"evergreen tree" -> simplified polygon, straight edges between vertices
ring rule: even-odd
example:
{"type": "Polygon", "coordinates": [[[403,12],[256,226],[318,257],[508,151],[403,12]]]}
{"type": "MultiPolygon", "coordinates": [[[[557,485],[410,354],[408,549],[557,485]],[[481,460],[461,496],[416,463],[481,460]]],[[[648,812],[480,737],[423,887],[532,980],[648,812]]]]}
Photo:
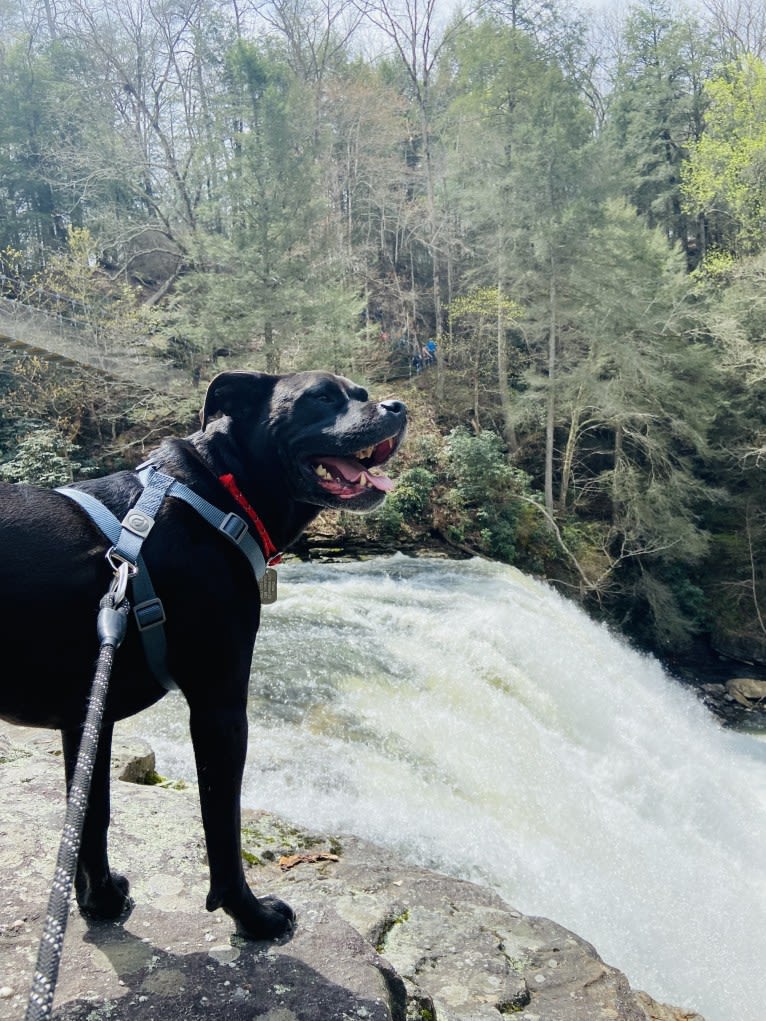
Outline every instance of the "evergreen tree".
{"type": "Polygon", "coordinates": [[[712,47],[708,37],[691,17],[680,19],[673,16],[668,0],[645,0],[630,10],[624,33],[624,52],[618,64],[614,89],[608,103],[605,139],[611,144],[620,192],[632,202],[651,227],[661,227],[670,243],[680,243],[686,252],[690,266],[695,265],[705,239],[699,236],[698,224],[688,216],[681,199],[681,168],[692,144],[700,138],[704,105],[703,83],[714,63],[712,47]]]}
{"type": "Polygon", "coordinates": [[[453,161],[455,182],[452,186],[475,248],[477,266],[487,274],[481,282],[493,286],[522,306],[519,326],[530,354],[530,369],[544,381],[545,450],[541,472],[548,514],[554,512],[555,439],[559,360],[565,349],[569,273],[577,255],[577,240],[585,221],[594,177],[586,172],[592,139],[592,123],[575,83],[567,79],[555,63],[545,58],[529,37],[488,18],[476,28],[464,28],[454,45],[453,116],[459,117],[460,149],[453,161]]]}
{"type": "Polygon", "coordinates": [[[92,199],[92,191],[85,197],[71,158],[72,151],[86,147],[89,131],[105,127],[102,106],[92,111],[84,96],[79,55],[56,43],[36,44],[23,34],[7,41],[0,64],[0,102],[4,111],[0,125],[0,250],[10,247],[23,254],[26,273],[32,274],[44,264],[47,252],[57,250],[66,244],[67,226],[82,224],[92,199]]]}
{"type": "Polygon", "coordinates": [[[348,372],[354,364],[354,328],[362,307],[358,293],[345,285],[343,268],[327,258],[328,239],[325,231],[329,209],[316,183],[318,161],[310,90],[291,71],[276,48],[238,40],[226,56],[225,88],[217,98],[215,127],[219,134],[222,159],[217,175],[218,189],[200,209],[193,241],[193,270],[178,282],[168,325],[169,349],[198,376],[217,357],[246,361],[272,372],[317,361],[320,350],[329,367],[348,372]]]}
{"type": "Polygon", "coordinates": [[[695,274],[699,332],[713,344],[717,359],[716,397],[714,408],[715,457],[700,475],[711,486],[725,486],[730,498],[706,516],[713,538],[703,581],[710,608],[710,625],[718,648],[735,656],[748,647],[750,656],[761,659],[766,649],[766,519],[762,510],[766,504],[763,467],[766,462],[766,352],[763,339],[766,334],[766,254],[735,260],[731,256],[710,258],[695,274]]]}
{"type": "Polygon", "coordinates": [[[704,560],[710,538],[699,522],[723,493],[700,473],[711,458],[709,439],[715,412],[715,351],[710,343],[695,338],[691,285],[680,246],[669,249],[662,230],[649,230],[631,207],[614,200],[607,206],[602,224],[589,234],[574,286],[580,295],[578,329],[586,344],[585,356],[569,372],[562,401],[569,405],[570,434],[566,443],[571,505],[584,519],[601,528],[602,578],[612,610],[634,634],[645,640],[652,634],[662,643],[679,645],[700,626],[699,593],[689,582],[690,571],[704,560]]]}

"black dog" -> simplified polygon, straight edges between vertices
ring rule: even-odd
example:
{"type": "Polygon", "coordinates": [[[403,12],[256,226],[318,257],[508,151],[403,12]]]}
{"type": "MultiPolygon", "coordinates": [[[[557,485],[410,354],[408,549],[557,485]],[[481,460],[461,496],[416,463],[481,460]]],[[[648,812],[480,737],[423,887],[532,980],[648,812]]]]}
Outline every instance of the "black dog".
{"type": "MultiPolygon", "coordinates": [[[[364,388],[327,372],[304,372],[280,376],[246,372],[224,372],[213,380],[206,395],[200,430],[185,439],[166,439],[148,461],[220,510],[240,516],[267,556],[290,545],[323,507],[366,511],[380,504],[392,483],[377,469],[393,455],[405,434],[406,408],[399,400],[370,401],[364,388]]],[[[293,910],[277,898],[256,898],[245,882],[240,853],[240,791],[246,752],[248,680],[262,601],[249,560],[189,505],[170,494],[163,500],[142,552],[147,570],[164,610],[168,671],[188,702],[210,876],[207,910],[223,908],[250,938],[276,938],[293,928],[293,910]]],[[[0,683],[0,716],[12,722],[62,730],[67,785],[71,785],[99,643],[96,630],[97,609],[114,573],[105,555],[111,544],[79,504],[60,492],[31,486],[0,484],[0,627],[5,665],[0,683]]],[[[165,693],[150,669],[133,620],[115,657],[82,838],[75,887],[79,909],[92,916],[115,919],[129,907],[128,881],[110,870],[107,854],[110,752],[113,723],[151,705],[165,693]]],[[[144,491],[137,472],[123,471],[73,487],[93,495],[121,521],[144,491]]]]}

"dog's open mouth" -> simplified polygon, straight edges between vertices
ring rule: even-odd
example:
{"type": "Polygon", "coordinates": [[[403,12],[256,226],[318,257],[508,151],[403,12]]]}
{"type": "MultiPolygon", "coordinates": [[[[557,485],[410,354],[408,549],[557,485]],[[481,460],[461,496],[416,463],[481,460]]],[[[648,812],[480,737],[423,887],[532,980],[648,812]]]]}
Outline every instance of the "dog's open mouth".
{"type": "Polygon", "coordinates": [[[395,487],[393,481],[381,471],[379,466],[386,462],[397,448],[398,436],[394,435],[378,443],[356,451],[348,456],[323,455],[310,458],[314,473],[321,488],[341,499],[349,500],[373,489],[386,493],[395,487]]]}

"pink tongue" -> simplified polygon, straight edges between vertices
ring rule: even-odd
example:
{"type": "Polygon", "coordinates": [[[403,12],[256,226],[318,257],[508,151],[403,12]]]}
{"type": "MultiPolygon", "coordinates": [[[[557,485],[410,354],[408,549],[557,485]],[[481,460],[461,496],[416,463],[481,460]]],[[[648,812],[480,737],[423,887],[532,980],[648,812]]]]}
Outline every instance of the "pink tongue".
{"type": "Polygon", "coordinates": [[[393,489],[394,485],[393,481],[385,475],[374,475],[367,472],[359,462],[353,459],[346,459],[330,457],[323,457],[320,463],[328,467],[334,468],[347,482],[356,483],[364,475],[368,483],[379,490],[387,492],[393,489]]]}

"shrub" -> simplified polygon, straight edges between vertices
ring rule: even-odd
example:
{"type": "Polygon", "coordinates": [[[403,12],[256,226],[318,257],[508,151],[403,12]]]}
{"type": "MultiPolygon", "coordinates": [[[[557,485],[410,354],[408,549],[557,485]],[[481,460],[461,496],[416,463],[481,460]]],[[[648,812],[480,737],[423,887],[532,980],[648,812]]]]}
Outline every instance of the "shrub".
{"type": "Polygon", "coordinates": [[[403,526],[408,524],[422,527],[430,516],[430,504],[435,478],[432,472],[422,467],[413,467],[404,470],[398,478],[394,489],[372,520],[378,532],[383,535],[398,536],[403,526]]]}
{"type": "Polygon", "coordinates": [[[502,440],[496,433],[486,430],[474,435],[460,426],[449,434],[445,447],[445,471],[454,488],[445,495],[444,504],[450,514],[449,533],[462,541],[469,541],[480,551],[507,562],[516,561],[519,528],[526,517],[524,505],[518,497],[529,490],[529,480],[525,473],[508,464],[502,440]]]}
{"type": "Polygon", "coordinates": [[[82,468],[79,462],[73,461],[71,456],[78,448],[53,428],[41,428],[27,434],[19,441],[15,455],[10,459],[0,464],[0,478],[9,482],[24,482],[53,487],[71,482],[75,471],[82,468]]]}

